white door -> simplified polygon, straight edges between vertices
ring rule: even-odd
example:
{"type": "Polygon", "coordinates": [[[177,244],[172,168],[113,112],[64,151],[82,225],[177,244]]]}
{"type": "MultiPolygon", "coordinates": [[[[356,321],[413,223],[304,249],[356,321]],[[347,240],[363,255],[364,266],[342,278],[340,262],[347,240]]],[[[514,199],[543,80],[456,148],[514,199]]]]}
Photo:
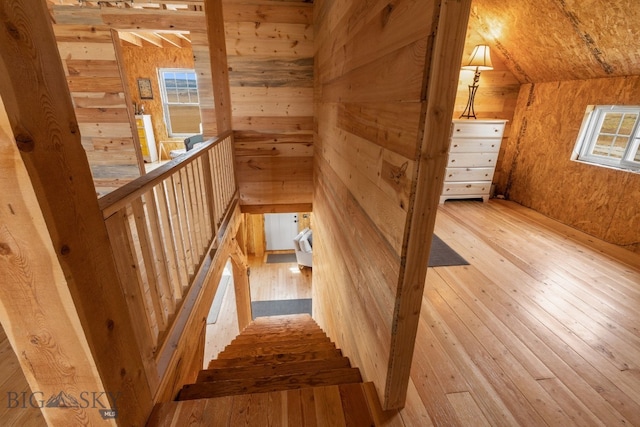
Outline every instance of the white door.
{"type": "Polygon", "coordinates": [[[265,220],[265,227],[266,249],[269,250],[290,250],[294,249],[293,240],[298,233],[297,214],[293,213],[285,213],[281,214],[264,214],[265,220]]]}

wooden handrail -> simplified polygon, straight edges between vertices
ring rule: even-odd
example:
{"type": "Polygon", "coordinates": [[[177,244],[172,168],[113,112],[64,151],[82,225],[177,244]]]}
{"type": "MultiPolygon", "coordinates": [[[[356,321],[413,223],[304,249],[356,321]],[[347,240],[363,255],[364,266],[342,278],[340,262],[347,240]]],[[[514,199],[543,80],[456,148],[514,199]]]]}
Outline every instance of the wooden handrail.
{"type": "Polygon", "coordinates": [[[219,143],[231,135],[232,131],[227,131],[219,135],[209,139],[200,146],[169,162],[105,195],[98,200],[100,209],[103,214],[103,218],[107,219],[133,200],[140,196],[154,186],[161,182],[172,174],[177,166],[183,167],[203,155],[214,145],[219,143]]]}
{"type": "Polygon", "coordinates": [[[221,230],[238,197],[234,166],[232,132],[227,132],[206,142],[201,146],[141,177],[100,199],[99,204],[107,229],[123,293],[126,297],[130,321],[133,326],[151,390],[155,393],[175,350],[176,337],[193,307],[193,300],[199,293],[197,283],[201,282],[212,248],[217,247],[221,230]]]}

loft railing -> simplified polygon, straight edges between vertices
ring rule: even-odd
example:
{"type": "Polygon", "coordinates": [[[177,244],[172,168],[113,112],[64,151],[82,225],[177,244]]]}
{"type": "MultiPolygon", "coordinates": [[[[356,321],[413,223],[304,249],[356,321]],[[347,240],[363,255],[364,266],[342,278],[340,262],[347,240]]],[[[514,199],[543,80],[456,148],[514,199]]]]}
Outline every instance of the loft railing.
{"type": "Polygon", "coordinates": [[[176,334],[172,330],[181,306],[195,279],[208,251],[215,243],[216,236],[228,210],[237,195],[233,161],[231,132],[227,132],[201,146],[104,196],[99,201],[108,232],[123,291],[126,298],[130,317],[143,358],[151,389],[156,390],[166,368],[167,353],[172,351],[166,337],[176,334]]]}

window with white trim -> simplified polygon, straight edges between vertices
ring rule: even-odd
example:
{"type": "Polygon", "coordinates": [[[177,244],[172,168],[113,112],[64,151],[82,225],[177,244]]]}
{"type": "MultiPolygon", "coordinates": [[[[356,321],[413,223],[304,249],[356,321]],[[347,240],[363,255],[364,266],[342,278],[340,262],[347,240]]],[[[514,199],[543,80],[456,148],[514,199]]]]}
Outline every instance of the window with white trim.
{"type": "Polygon", "coordinates": [[[196,74],[194,70],[190,69],[175,69],[163,68],[158,70],[159,75],[160,89],[164,112],[165,121],[169,137],[184,137],[196,134],[201,133],[201,121],[198,88],[196,74]]]}
{"type": "Polygon", "coordinates": [[[640,106],[602,105],[588,106],[578,138],[574,152],[574,160],[605,166],[628,170],[640,171],[640,106]]]}

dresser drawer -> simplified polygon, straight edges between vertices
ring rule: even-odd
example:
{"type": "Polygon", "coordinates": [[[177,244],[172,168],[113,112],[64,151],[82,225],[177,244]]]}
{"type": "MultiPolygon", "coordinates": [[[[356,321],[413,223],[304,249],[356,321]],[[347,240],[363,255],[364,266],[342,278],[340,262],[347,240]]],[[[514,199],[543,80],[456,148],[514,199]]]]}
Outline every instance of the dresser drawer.
{"type": "Polygon", "coordinates": [[[499,153],[495,152],[493,153],[450,153],[449,155],[447,167],[470,167],[468,168],[477,167],[495,167],[496,161],[499,153]]]}
{"type": "Polygon", "coordinates": [[[494,170],[493,168],[447,168],[444,180],[446,182],[473,181],[487,181],[491,182],[493,178],[494,170]]]}
{"type": "Polygon", "coordinates": [[[494,139],[466,138],[452,138],[450,148],[450,153],[471,152],[475,153],[490,152],[498,152],[501,144],[501,140],[496,138],[494,139]]]}
{"type": "Polygon", "coordinates": [[[463,182],[457,183],[445,182],[443,189],[442,196],[465,195],[476,195],[480,196],[489,194],[491,187],[491,181],[485,182],[463,182]]]}
{"type": "Polygon", "coordinates": [[[498,122],[468,122],[455,122],[453,125],[452,138],[460,137],[501,138],[504,130],[504,123],[498,122]]]}

